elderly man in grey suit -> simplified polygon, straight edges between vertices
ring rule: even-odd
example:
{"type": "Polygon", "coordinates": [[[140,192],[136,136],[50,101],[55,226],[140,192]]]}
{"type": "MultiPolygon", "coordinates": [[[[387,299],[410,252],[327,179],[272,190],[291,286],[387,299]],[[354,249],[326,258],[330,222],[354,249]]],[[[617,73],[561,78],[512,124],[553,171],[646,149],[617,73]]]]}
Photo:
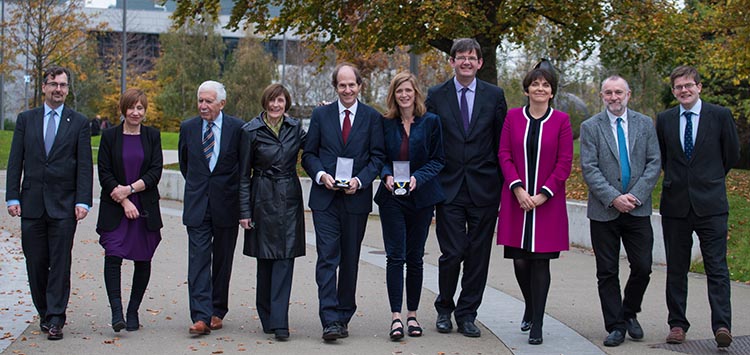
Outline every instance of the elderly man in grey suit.
{"type": "Polygon", "coordinates": [[[631,94],[628,83],[622,77],[612,76],[603,81],[600,94],[607,109],[582,122],[580,133],[580,153],[583,176],[589,188],[587,216],[590,220],[591,241],[595,253],[599,294],[606,329],[609,333],[604,342],[604,346],[618,346],[625,340],[625,331],[634,339],[643,339],[644,333],[635,315],[641,311],[642,300],[650,280],[653,242],[653,232],[650,220],[652,212],[652,191],[661,171],[660,152],[653,119],[626,107],[631,94]],[[625,248],[631,271],[622,298],[619,279],[619,258],[621,241],[625,248]]]}

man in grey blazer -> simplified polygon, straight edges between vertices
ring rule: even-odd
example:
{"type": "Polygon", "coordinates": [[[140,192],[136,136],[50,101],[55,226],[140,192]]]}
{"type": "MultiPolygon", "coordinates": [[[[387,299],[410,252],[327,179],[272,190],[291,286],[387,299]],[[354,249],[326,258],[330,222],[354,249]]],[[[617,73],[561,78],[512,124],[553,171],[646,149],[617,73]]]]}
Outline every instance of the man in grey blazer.
{"type": "Polygon", "coordinates": [[[661,167],[659,147],[653,119],[626,107],[631,94],[628,83],[622,77],[612,76],[604,80],[600,93],[606,109],[583,122],[580,131],[580,153],[583,177],[589,188],[587,215],[590,220],[591,241],[595,253],[599,294],[606,329],[609,333],[604,342],[604,346],[618,346],[625,340],[625,331],[634,339],[643,339],[644,333],[635,315],[640,312],[643,297],[650,280],[652,259],[653,233],[650,218],[652,211],[652,191],[659,176],[661,167]],[[630,266],[630,274],[622,298],[619,277],[619,258],[621,241],[625,248],[630,266]]]}
{"type": "Polygon", "coordinates": [[[19,113],[8,159],[6,194],[9,215],[21,217],[22,247],[26,261],[32,299],[40,318],[40,327],[50,340],[62,340],[71,282],[70,278],[73,242],[78,220],[85,218],[92,204],[92,190],[93,176],[89,120],[64,104],[70,88],[71,76],[69,69],[59,67],[51,67],[45,71],[43,79],[44,106],[19,113]]]}
{"type": "Polygon", "coordinates": [[[702,87],[700,75],[694,67],[681,66],[674,69],[670,76],[673,94],[680,104],[657,115],[657,131],[664,173],[660,210],[662,218],[667,265],[666,291],[670,332],[666,339],[667,343],[683,343],[690,324],[686,318],[687,278],[691,260],[692,236],[694,231],[698,235],[706,275],[711,316],[711,324],[718,347],[727,347],[732,343],[731,325],[730,278],[726,259],[729,207],[726,188],[726,175],[739,159],[740,149],[734,118],[727,108],[705,102],[699,98],[702,87]]]}

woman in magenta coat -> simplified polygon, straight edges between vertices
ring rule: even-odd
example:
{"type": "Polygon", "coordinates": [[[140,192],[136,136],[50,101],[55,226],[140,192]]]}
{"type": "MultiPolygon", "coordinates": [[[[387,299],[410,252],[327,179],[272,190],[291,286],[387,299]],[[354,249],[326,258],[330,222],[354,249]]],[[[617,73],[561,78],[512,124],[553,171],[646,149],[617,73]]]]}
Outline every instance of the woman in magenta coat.
{"type": "Polygon", "coordinates": [[[550,103],[557,90],[556,76],[544,69],[533,69],[523,80],[524,95],[528,97],[529,102],[527,106],[509,110],[502,131],[498,156],[505,181],[504,186],[508,191],[502,194],[498,225],[498,244],[504,245],[504,256],[514,260],[514,271],[525,301],[525,309],[521,325],[522,331],[530,330],[529,344],[542,344],[542,323],[547,296],[550,284],[550,260],[559,257],[560,251],[569,249],[565,183],[570,174],[573,154],[572,132],[569,117],[566,113],[552,109],[550,103]]]}

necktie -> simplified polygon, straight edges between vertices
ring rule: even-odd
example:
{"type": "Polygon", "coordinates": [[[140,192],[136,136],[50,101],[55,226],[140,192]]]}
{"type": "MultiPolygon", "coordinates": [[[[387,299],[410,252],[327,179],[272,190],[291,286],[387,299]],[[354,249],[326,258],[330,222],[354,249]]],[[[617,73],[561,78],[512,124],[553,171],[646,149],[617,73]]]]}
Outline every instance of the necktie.
{"type": "Polygon", "coordinates": [[[53,145],[55,139],[56,129],[56,124],[55,119],[56,115],[56,111],[50,111],[49,116],[48,123],[44,139],[45,149],[47,155],[48,155],[53,145]]]}
{"type": "Polygon", "coordinates": [[[616,121],[617,125],[617,129],[618,143],[620,163],[621,167],[622,180],[622,192],[627,192],[627,188],[629,183],[630,177],[630,167],[626,142],[626,138],[622,124],[623,119],[619,116],[616,121]]]}
{"type": "Polygon", "coordinates": [[[460,110],[465,131],[466,132],[468,132],[469,128],[469,117],[468,102],[466,98],[466,93],[469,89],[466,87],[462,87],[461,91],[460,110]]]}
{"type": "Polygon", "coordinates": [[[342,133],[343,143],[346,144],[349,134],[351,130],[350,111],[349,110],[345,110],[345,116],[342,128],[342,133]]]}
{"type": "Polygon", "coordinates": [[[213,154],[213,150],[215,142],[213,133],[212,128],[215,124],[213,122],[209,122],[203,135],[203,139],[202,144],[203,148],[203,152],[206,159],[209,163],[213,154]]]}
{"type": "Polygon", "coordinates": [[[693,127],[692,123],[692,119],[693,112],[689,111],[684,111],[684,115],[686,119],[686,123],[684,135],[684,151],[686,156],[688,160],[690,160],[694,149],[692,133],[693,127]]]}

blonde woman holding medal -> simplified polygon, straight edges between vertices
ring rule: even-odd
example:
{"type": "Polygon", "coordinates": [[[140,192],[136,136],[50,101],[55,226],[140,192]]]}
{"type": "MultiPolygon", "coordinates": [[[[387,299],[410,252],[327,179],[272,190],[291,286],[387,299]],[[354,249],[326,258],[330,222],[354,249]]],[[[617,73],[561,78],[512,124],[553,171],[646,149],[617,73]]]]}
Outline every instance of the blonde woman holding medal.
{"type": "Polygon", "coordinates": [[[420,300],[423,276],[423,255],[435,204],[444,200],[444,195],[436,175],[443,169],[445,161],[440,120],[438,116],[426,111],[423,94],[418,85],[415,76],[408,72],[400,72],[391,81],[387,97],[387,111],[383,125],[386,159],[381,174],[383,181],[376,194],[375,201],[379,206],[384,243],[387,256],[386,278],[392,318],[389,336],[393,340],[398,340],[407,335],[415,337],[421,336],[423,331],[416,314],[420,300]],[[402,306],[404,283],[406,287],[407,318],[405,324],[402,318],[402,306]],[[404,266],[406,266],[406,278],[404,282],[404,266]]]}

